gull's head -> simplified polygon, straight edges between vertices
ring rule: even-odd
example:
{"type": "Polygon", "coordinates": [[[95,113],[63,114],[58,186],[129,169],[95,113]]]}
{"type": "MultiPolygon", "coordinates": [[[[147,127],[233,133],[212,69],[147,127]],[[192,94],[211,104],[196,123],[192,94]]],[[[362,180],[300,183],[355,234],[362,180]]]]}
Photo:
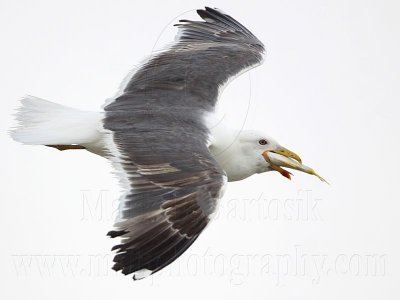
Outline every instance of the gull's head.
{"type": "Polygon", "coordinates": [[[237,141],[241,153],[248,161],[253,160],[255,161],[255,173],[260,173],[270,171],[277,171],[286,178],[290,179],[290,173],[284,169],[272,163],[269,158],[268,153],[275,153],[297,161],[301,163],[301,158],[294,152],[282,146],[274,139],[268,135],[262,132],[253,130],[244,130],[238,134],[237,141]]]}
{"type": "Polygon", "coordinates": [[[276,171],[286,178],[290,179],[291,173],[281,167],[294,169],[314,175],[318,176],[322,180],[320,176],[316,174],[314,170],[302,164],[301,158],[294,152],[281,145],[274,139],[268,135],[260,131],[252,130],[243,130],[236,133],[233,140],[227,141],[226,145],[219,143],[215,146],[211,144],[210,149],[223,169],[226,171],[229,181],[235,181],[243,179],[257,173],[261,173],[271,171],[276,171]]]}

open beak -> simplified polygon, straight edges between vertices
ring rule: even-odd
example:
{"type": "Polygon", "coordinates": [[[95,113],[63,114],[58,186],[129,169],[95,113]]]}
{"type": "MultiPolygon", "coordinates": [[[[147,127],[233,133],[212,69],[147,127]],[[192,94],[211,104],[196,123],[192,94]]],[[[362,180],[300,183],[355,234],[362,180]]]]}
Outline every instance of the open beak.
{"type": "Polygon", "coordinates": [[[270,165],[270,167],[274,170],[278,172],[283,176],[290,180],[291,180],[291,175],[294,175],[293,174],[282,168],[277,164],[275,164],[270,160],[269,153],[275,153],[287,158],[295,160],[301,164],[301,158],[297,154],[290,150],[284,147],[279,147],[278,149],[274,150],[270,150],[266,151],[262,154],[264,158],[270,165]]]}
{"type": "Polygon", "coordinates": [[[316,173],[313,169],[307,166],[302,164],[301,158],[295,153],[290,150],[283,147],[279,147],[278,149],[264,151],[262,154],[265,160],[269,163],[271,168],[279,172],[283,176],[289,179],[291,179],[290,175],[292,174],[281,167],[285,167],[293,169],[317,176],[322,181],[327,182],[323,178],[316,173]]]}

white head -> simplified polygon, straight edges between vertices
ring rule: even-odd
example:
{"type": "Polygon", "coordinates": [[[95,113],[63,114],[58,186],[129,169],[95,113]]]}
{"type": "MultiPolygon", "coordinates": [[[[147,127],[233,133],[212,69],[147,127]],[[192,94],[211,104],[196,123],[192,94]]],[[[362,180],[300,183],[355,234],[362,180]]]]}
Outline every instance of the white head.
{"type": "Polygon", "coordinates": [[[268,158],[267,152],[271,152],[279,154],[285,157],[293,159],[301,163],[300,157],[293,152],[283,147],[275,140],[262,132],[253,130],[244,130],[227,133],[225,130],[223,135],[218,131],[218,136],[214,136],[211,144],[209,148],[212,153],[220,165],[225,171],[228,177],[228,181],[234,181],[241,180],[257,173],[261,173],[274,170],[286,177],[290,179],[290,173],[276,165],[272,164],[268,158]]]}

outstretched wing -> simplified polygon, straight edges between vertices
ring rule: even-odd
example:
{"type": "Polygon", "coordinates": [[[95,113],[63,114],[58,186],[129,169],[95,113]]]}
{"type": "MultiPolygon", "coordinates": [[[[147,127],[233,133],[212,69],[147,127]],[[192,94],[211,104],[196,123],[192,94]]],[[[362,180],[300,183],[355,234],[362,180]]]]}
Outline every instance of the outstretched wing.
{"type": "Polygon", "coordinates": [[[169,48],[153,56],[136,71],[123,89],[122,94],[105,107],[105,111],[128,110],[139,109],[151,107],[163,108],[172,106],[178,109],[186,109],[213,110],[221,88],[231,79],[241,73],[259,65],[262,61],[264,46],[249,30],[231,17],[217,10],[208,8],[196,12],[206,21],[194,21],[182,20],[177,24],[179,31],[176,42],[169,48]]]}
{"type": "MultiPolygon", "coordinates": [[[[112,160],[127,184],[125,193],[119,207],[119,221],[115,224],[116,229],[108,234],[112,237],[121,236],[121,243],[113,248],[118,252],[114,259],[115,264],[113,268],[125,274],[135,273],[133,279],[139,279],[159,270],[174,260],[190,246],[209,222],[211,214],[215,211],[221,188],[224,183],[224,173],[219,167],[211,156],[206,146],[206,129],[199,124],[195,125],[189,125],[179,121],[172,130],[167,118],[161,116],[145,116],[129,121],[129,113],[123,126],[114,127],[111,122],[113,117],[106,118],[105,126],[113,132],[112,137],[119,150],[114,148],[112,160]],[[155,120],[160,127],[147,129],[155,120]]],[[[122,116],[117,116],[119,122],[122,116]]]]}
{"type": "Polygon", "coordinates": [[[114,230],[108,234],[112,237],[121,237],[121,243],[114,247],[117,253],[114,259],[115,264],[113,268],[127,274],[134,273],[133,279],[140,279],[161,269],[173,261],[191,245],[208,223],[212,214],[215,210],[225,179],[224,171],[218,165],[208,150],[208,136],[209,132],[204,120],[205,113],[212,111],[218,98],[219,89],[232,77],[245,70],[260,63],[264,46],[246,28],[226,14],[210,8],[197,12],[205,21],[181,21],[179,38],[172,47],[154,56],[133,75],[122,94],[105,107],[104,127],[109,133],[107,146],[110,158],[118,171],[126,192],[120,200],[119,217],[114,230]]]}

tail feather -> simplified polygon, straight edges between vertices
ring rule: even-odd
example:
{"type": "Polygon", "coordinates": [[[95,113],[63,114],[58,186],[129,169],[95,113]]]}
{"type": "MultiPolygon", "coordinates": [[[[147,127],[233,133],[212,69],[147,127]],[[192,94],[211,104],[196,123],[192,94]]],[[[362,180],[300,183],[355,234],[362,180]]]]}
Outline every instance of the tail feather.
{"type": "Polygon", "coordinates": [[[21,105],[17,111],[16,115],[17,126],[11,130],[10,134],[13,139],[24,144],[35,145],[55,145],[90,144],[96,142],[99,137],[99,127],[101,123],[102,114],[98,112],[92,112],[79,110],[54,103],[46,100],[31,96],[26,96],[21,101],[21,105]]]}

